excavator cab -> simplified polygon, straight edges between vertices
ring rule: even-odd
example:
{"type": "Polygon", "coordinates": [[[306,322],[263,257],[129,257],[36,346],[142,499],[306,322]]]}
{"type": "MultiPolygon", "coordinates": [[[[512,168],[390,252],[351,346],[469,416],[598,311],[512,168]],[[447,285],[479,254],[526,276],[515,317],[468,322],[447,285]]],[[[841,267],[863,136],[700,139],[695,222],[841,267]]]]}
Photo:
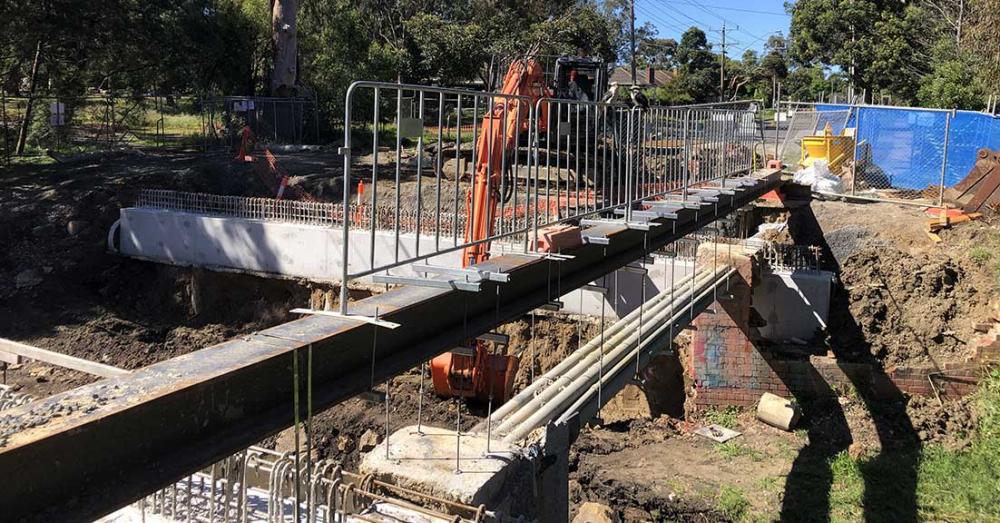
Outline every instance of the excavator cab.
{"type": "Polygon", "coordinates": [[[605,62],[595,58],[568,56],[560,56],[555,61],[552,90],[556,98],[588,102],[600,100],[607,87],[608,70],[605,62]]]}

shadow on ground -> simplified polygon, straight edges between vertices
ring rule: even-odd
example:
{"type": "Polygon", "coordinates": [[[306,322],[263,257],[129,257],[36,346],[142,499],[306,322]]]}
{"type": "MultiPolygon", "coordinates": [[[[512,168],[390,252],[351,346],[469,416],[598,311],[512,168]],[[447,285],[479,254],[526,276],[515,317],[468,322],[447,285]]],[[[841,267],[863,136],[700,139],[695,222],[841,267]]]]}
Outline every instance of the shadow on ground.
{"type": "MultiPolygon", "coordinates": [[[[844,372],[851,380],[858,397],[870,416],[877,432],[880,450],[877,455],[859,458],[857,471],[861,476],[864,490],[861,496],[861,510],[864,521],[883,521],[904,522],[917,520],[917,470],[921,443],[906,411],[907,397],[885,376],[880,364],[871,354],[862,330],[850,311],[849,295],[844,289],[836,287],[831,298],[830,323],[828,327],[831,347],[840,362],[847,356],[856,361],[861,360],[871,364],[871,376],[859,376],[850,372],[844,372]]],[[[851,430],[837,393],[815,369],[811,369],[809,395],[793,391],[803,410],[803,425],[808,434],[808,441],[796,457],[786,481],[781,511],[781,521],[830,521],[838,492],[834,481],[836,472],[853,473],[836,469],[851,461],[837,458],[842,453],[853,454],[851,430]]],[[[821,245],[829,269],[839,273],[839,267],[823,237],[819,224],[809,208],[805,206],[796,217],[799,222],[798,232],[808,238],[796,238],[796,243],[821,245]]],[[[791,383],[787,376],[781,376],[786,383],[791,383]]]]}

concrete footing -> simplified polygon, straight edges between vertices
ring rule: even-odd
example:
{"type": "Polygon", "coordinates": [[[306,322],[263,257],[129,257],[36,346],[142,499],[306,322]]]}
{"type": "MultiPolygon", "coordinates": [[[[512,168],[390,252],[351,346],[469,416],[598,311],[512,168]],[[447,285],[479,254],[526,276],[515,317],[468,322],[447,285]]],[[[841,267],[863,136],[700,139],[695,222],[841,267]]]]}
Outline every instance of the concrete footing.
{"type": "Polygon", "coordinates": [[[488,452],[486,435],[463,433],[459,440],[454,430],[423,426],[419,433],[416,426],[408,426],[397,431],[363,457],[360,467],[361,474],[370,473],[381,479],[434,496],[471,505],[485,504],[490,507],[496,506],[507,494],[508,480],[524,464],[520,449],[505,445],[495,440],[490,443],[488,452]],[[387,443],[389,447],[388,457],[386,451],[387,443]]]}
{"type": "Polygon", "coordinates": [[[522,518],[529,521],[568,521],[568,451],[574,435],[566,424],[551,424],[539,433],[537,442],[524,447],[505,445],[496,440],[491,442],[487,451],[487,436],[476,433],[463,433],[459,442],[454,430],[423,426],[419,433],[416,426],[405,427],[390,435],[388,457],[385,440],[361,459],[360,472],[429,495],[474,506],[485,505],[498,520],[522,518]]]}

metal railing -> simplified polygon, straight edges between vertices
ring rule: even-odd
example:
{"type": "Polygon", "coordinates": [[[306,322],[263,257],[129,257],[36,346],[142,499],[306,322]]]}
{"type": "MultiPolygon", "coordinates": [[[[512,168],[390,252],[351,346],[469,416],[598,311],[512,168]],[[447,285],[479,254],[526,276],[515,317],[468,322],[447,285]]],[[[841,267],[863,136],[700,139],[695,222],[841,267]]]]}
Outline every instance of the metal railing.
{"type": "Polygon", "coordinates": [[[352,219],[341,221],[344,233],[341,312],[347,314],[347,282],[489,242],[505,241],[530,252],[536,248],[540,228],[585,218],[624,216],[628,222],[633,212],[647,201],[675,192],[684,197],[692,187],[750,171],[755,164],[756,149],[762,138],[756,107],[653,107],[645,109],[617,104],[543,98],[532,103],[527,97],[449,88],[363,81],[352,84],[346,94],[344,125],[342,208],[352,209],[352,219]],[[470,190],[483,176],[496,180],[496,207],[487,211],[495,226],[487,238],[467,239],[465,217],[477,214],[470,190]],[[505,138],[480,142],[480,134],[499,130],[505,138]],[[413,233],[412,246],[401,248],[401,235],[413,233]],[[389,235],[380,246],[376,236],[389,235]],[[347,260],[364,260],[349,267],[347,260]],[[353,232],[359,245],[350,245],[353,232]],[[496,160],[479,162],[483,155],[496,160]]]}

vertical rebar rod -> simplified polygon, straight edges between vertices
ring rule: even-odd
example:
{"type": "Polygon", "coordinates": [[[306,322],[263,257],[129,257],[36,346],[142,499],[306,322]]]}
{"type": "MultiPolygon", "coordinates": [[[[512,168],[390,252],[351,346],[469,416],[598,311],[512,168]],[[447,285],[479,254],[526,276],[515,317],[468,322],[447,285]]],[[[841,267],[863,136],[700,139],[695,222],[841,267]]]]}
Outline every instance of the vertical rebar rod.
{"type": "MultiPolygon", "coordinates": [[[[294,454],[294,499],[293,520],[297,523],[299,522],[300,492],[301,479],[300,476],[300,451],[301,451],[299,434],[300,424],[300,388],[299,365],[299,350],[292,351],[293,361],[293,440],[295,449],[294,454]]],[[[215,481],[215,467],[213,464],[212,473],[212,490],[214,491],[215,481]]],[[[214,517],[214,510],[210,509],[213,515],[214,517]]],[[[212,498],[214,502],[214,492],[212,498]]]]}
{"type": "Polygon", "coordinates": [[[385,382],[385,398],[384,402],[385,412],[385,455],[387,462],[390,460],[390,397],[392,376],[389,376],[385,382]]]}
{"type": "Polygon", "coordinates": [[[530,328],[530,340],[529,344],[530,356],[530,364],[529,371],[530,383],[533,383],[535,379],[535,339],[536,317],[535,309],[532,309],[531,313],[530,328]]]}
{"type": "Polygon", "coordinates": [[[422,428],[422,411],[424,396],[424,388],[426,369],[426,362],[422,362],[420,370],[419,390],[418,399],[417,428],[416,434],[423,435],[422,428]]]}
{"type": "MultiPolygon", "coordinates": [[[[643,341],[644,313],[644,309],[646,301],[646,276],[641,274],[641,281],[640,308],[638,320],[638,333],[636,353],[636,361],[635,378],[638,379],[640,371],[640,357],[643,341]]],[[[648,239],[647,234],[644,234],[643,243],[643,257],[645,257],[647,253],[646,249],[648,239]]]]}
{"type": "MultiPolygon", "coordinates": [[[[313,346],[311,342],[307,347],[306,405],[306,422],[305,426],[306,446],[306,475],[307,481],[312,481],[313,477],[312,448],[312,424],[313,402],[313,374],[312,370],[313,356],[313,346]]],[[[313,503],[312,489],[307,489],[307,505],[309,508],[308,517],[309,523],[312,523],[313,515],[312,507],[313,503]]]]}
{"type": "MultiPolygon", "coordinates": [[[[606,298],[601,300],[600,342],[599,365],[599,376],[597,396],[597,418],[600,418],[603,404],[603,380],[604,368],[603,364],[604,360],[605,342],[606,298]]],[[[607,289],[607,275],[603,275],[603,286],[607,289]]],[[[618,291],[616,284],[615,295],[618,291]]]]}
{"type": "Polygon", "coordinates": [[[461,438],[461,411],[462,403],[456,396],[456,442],[455,469],[454,474],[461,474],[460,458],[461,438]]]}

